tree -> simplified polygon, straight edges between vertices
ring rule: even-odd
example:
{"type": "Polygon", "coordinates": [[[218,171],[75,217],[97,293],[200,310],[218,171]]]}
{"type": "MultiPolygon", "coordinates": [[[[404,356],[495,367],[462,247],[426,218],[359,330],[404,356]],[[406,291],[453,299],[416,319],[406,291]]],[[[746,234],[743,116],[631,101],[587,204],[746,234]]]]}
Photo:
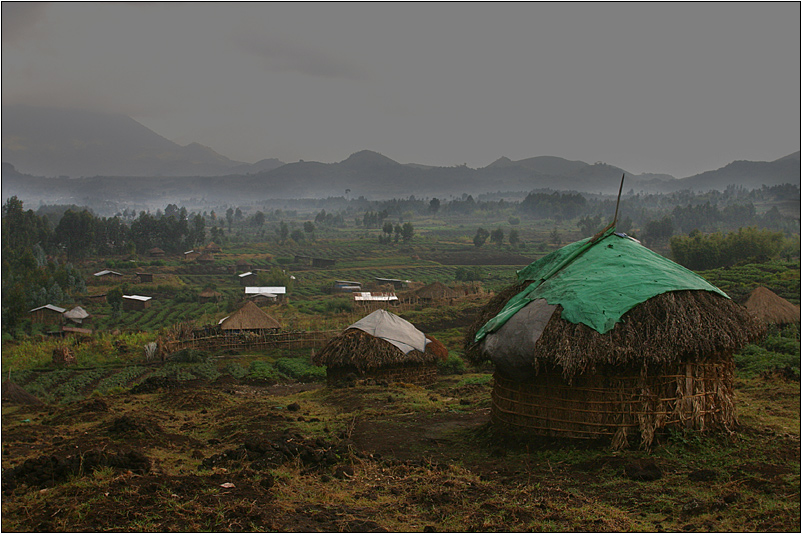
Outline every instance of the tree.
{"type": "Polygon", "coordinates": [[[231,233],[231,229],[234,217],[234,209],[232,208],[228,208],[226,212],[226,219],[228,227],[229,233],[231,233]]]}
{"type": "Polygon", "coordinates": [[[283,244],[286,240],[289,234],[289,229],[287,224],[283,221],[281,221],[277,230],[278,236],[279,234],[280,242],[283,244]]]}
{"type": "Polygon", "coordinates": [[[486,229],[479,227],[473,239],[473,242],[476,247],[481,247],[485,243],[489,236],[489,232],[486,229]]]}
{"type": "Polygon", "coordinates": [[[297,243],[301,243],[305,241],[305,235],[303,231],[299,229],[296,229],[291,232],[290,237],[291,239],[297,243]]]}
{"type": "Polygon", "coordinates": [[[561,244],[561,237],[559,232],[556,227],[555,227],[550,234],[550,242],[556,245],[557,245],[561,244]]]}
{"type": "Polygon", "coordinates": [[[414,235],[414,229],[413,225],[409,222],[408,222],[403,225],[402,230],[402,239],[404,243],[409,243],[413,239],[414,235]]]}
{"type": "Polygon", "coordinates": [[[514,229],[512,229],[509,234],[509,243],[514,247],[515,247],[520,243],[520,239],[519,235],[518,230],[514,229]]]}
{"type": "Polygon", "coordinates": [[[310,239],[314,239],[314,233],[316,229],[314,224],[310,221],[305,221],[304,224],[303,229],[304,227],[304,232],[310,236],[310,239]]]}
{"type": "Polygon", "coordinates": [[[440,200],[437,198],[432,198],[429,204],[429,210],[432,214],[436,214],[439,211],[441,204],[440,200]]]}
{"type": "Polygon", "coordinates": [[[501,246],[503,242],[504,238],[504,233],[503,229],[499,228],[494,230],[490,234],[490,241],[496,245],[501,246]]]}
{"type": "Polygon", "coordinates": [[[264,225],[265,221],[265,214],[261,211],[257,211],[253,218],[254,223],[260,228],[264,225]]]}

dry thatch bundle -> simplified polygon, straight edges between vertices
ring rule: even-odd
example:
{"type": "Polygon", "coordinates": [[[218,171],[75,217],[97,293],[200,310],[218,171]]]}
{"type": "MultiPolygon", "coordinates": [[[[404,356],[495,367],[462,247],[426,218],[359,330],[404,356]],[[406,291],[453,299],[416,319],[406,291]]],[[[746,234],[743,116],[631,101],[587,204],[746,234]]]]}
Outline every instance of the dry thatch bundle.
{"type": "Polygon", "coordinates": [[[415,291],[414,292],[414,296],[421,299],[432,300],[453,298],[459,295],[457,292],[451,288],[440,282],[435,281],[415,291]]]}
{"type": "MultiPolygon", "coordinates": [[[[658,366],[719,353],[730,353],[763,334],[764,328],[743,307],[715,293],[704,291],[676,291],[661,294],[631,309],[611,331],[601,334],[585,325],[568,322],[561,317],[561,305],[557,307],[531,352],[526,354],[530,368],[506,369],[508,374],[523,372],[530,376],[544,366],[559,369],[567,380],[583,373],[594,373],[601,365],[615,365],[629,367],[658,366]]],[[[466,338],[466,355],[475,362],[492,360],[493,356],[482,349],[482,345],[473,342],[476,332],[503,307],[507,300],[520,292],[522,285],[515,285],[501,292],[489,302],[469,329],[466,338]]],[[[501,334],[498,339],[511,351],[524,346],[523,340],[501,334]]]]}
{"type": "Polygon", "coordinates": [[[447,358],[447,350],[440,342],[427,337],[429,341],[424,352],[413,350],[405,353],[385,339],[374,336],[356,328],[350,328],[329,340],[326,344],[313,358],[313,364],[330,368],[347,367],[352,367],[361,373],[383,367],[389,367],[412,364],[433,364],[438,360],[447,358]]]}
{"type": "Polygon", "coordinates": [[[29,393],[24,389],[10,380],[7,380],[2,383],[2,402],[16,405],[23,404],[43,404],[41,400],[29,393]]]}
{"type": "Polygon", "coordinates": [[[59,365],[72,365],[77,363],[77,360],[71,348],[65,346],[61,346],[53,349],[52,356],[52,360],[54,364],[59,365]]]}
{"type": "Polygon", "coordinates": [[[767,323],[780,325],[789,324],[800,323],[800,307],[795,305],[784,299],[765,287],[761,286],[754,289],[749,296],[745,304],[747,310],[759,319],[767,323]]]}
{"type": "Polygon", "coordinates": [[[222,331],[246,331],[275,330],[281,328],[281,324],[265,312],[252,302],[246,302],[246,304],[232,314],[220,320],[219,324],[222,331]]]}

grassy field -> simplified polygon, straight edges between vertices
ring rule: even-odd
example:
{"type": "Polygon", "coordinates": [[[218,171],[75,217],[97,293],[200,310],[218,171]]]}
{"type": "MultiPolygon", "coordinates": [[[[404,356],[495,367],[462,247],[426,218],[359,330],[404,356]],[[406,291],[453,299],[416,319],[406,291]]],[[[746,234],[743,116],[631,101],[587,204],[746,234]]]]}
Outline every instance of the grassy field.
{"type": "MultiPolygon", "coordinates": [[[[374,230],[322,230],[314,243],[236,245],[226,249],[210,267],[173,258],[135,263],[121,261],[124,293],[154,296],[150,309],[117,313],[107,304],[84,304],[93,317],[92,338],[57,339],[43,336],[39,327],[15,340],[3,336],[2,373],[45,404],[2,404],[3,531],[343,531],[798,531],[800,522],[800,404],[798,327],[771,330],[765,339],[735,354],[738,427],[733,433],[671,432],[661,435],[650,450],[611,451],[605,444],[540,440],[518,441],[496,434],[488,424],[493,369],[470,367],[461,357],[465,330],[492,293],[514,282],[516,271],[559,245],[548,240],[554,223],[535,223],[520,229],[524,247],[471,244],[476,221],[446,225],[434,218],[419,222],[413,244],[379,245],[374,230]],[[295,278],[284,303],[264,308],[287,329],[339,331],[366,314],[348,296],[330,293],[333,280],[356,280],[368,285],[378,277],[411,280],[414,288],[430,282],[454,283],[459,269],[476,269],[482,291],[451,303],[406,305],[392,310],[444,343],[450,354],[436,383],[424,387],[400,383],[335,389],[325,386],[325,370],[310,364],[311,349],[208,353],[186,350],[166,362],[146,362],[143,347],[176,323],[211,325],[237,308],[243,291],[232,268],[243,258],[259,268],[280,267],[295,278]],[[78,362],[63,369],[52,364],[53,350],[68,345],[78,362]],[[319,269],[293,260],[297,254],[337,260],[333,268],[319,269]],[[196,295],[207,286],[223,294],[221,302],[200,304],[196,295]],[[153,272],[153,283],[138,284],[134,272],[153,272]]],[[[701,273],[740,302],[757,284],[799,304],[800,265],[797,261],[740,265],[701,273]]],[[[80,266],[88,274],[104,268],[110,260],[94,259],[80,266]]],[[[559,228],[563,243],[582,237],[565,224],[559,228]]],[[[113,285],[89,285],[89,294],[103,294],[113,285]]],[[[488,230],[507,223],[502,219],[486,221],[488,230]]]]}

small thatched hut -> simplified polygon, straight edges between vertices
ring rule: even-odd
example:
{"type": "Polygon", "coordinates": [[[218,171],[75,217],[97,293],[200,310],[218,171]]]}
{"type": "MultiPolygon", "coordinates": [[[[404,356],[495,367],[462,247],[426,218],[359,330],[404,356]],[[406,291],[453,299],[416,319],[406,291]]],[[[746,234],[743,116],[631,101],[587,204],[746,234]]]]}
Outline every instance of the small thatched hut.
{"type": "Polygon", "coordinates": [[[611,439],[613,447],[620,448],[639,435],[642,446],[649,446],[657,430],[668,427],[731,428],[736,422],[733,401],[734,351],[762,333],[762,327],[746,310],[696,274],[645,248],[637,241],[611,228],[602,234],[568,245],[538,260],[518,273],[518,284],[499,293],[484,308],[466,336],[466,355],[476,362],[490,360],[495,364],[491,417],[493,425],[504,430],[557,437],[611,439]]]}
{"type": "Polygon", "coordinates": [[[747,310],[761,320],[768,324],[784,325],[800,323],[800,307],[795,305],[784,299],[765,287],[760,286],[754,289],[750,294],[745,304],[747,310]]]}
{"type": "Polygon", "coordinates": [[[313,357],[313,363],[327,367],[327,380],[330,386],[354,380],[370,378],[387,381],[401,381],[409,383],[428,383],[434,381],[437,375],[437,361],[448,357],[448,351],[440,342],[426,335],[407,321],[383,309],[379,309],[361,319],[333,338],[313,357]]]}
{"type": "Polygon", "coordinates": [[[247,302],[241,308],[232,314],[220,320],[218,324],[220,328],[223,332],[249,332],[260,333],[270,331],[275,331],[281,328],[281,324],[257,306],[252,302],[247,302]]]}
{"type": "Polygon", "coordinates": [[[223,296],[221,293],[214,290],[210,288],[206,288],[198,296],[200,303],[217,302],[221,300],[223,296]]]}
{"type": "Polygon", "coordinates": [[[29,393],[24,389],[10,380],[2,382],[2,402],[14,405],[26,405],[43,404],[41,400],[29,393]]]}

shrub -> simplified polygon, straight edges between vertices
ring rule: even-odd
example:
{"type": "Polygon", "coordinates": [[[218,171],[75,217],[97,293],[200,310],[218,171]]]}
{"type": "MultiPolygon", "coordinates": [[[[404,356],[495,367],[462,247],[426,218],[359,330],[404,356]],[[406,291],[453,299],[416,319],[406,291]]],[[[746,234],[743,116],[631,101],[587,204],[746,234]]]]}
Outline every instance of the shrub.
{"type": "Polygon", "coordinates": [[[283,374],[300,381],[313,381],[325,379],[326,375],[325,368],[315,366],[301,359],[295,358],[281,358],[276,361],[276,369],[283,374]]]}
{"type": "Polygon", "coordinates": [[[448,359],[438,361],[438,372],[442,375],[448,375],[463,374],[465,371],[465,364],[461,357],[454,355],[449,355],[448,359]]]}
{"type": "Polygon", "coordinates": [[[244,378],[248,374],[248,370],[238,363],[234,362],[225,365],[222,371],[223,374],[227,374],[232,377],[238,380],[244,378]]]}
{"type": "Polygon", "coordinates": [[[282,379],[282,376],[270,363],[256,360],[252,362],[248,371],[247,378],[252,379],[270,381],[276,382],[282,379]]]}
{"type": "Polygon", "coordinates": [[[203,363],[207,362],[209,355],[205,352],[200,350],[188,348],[180,350],[170,355],[169,359],[171,362],[192,363],[203,363]]]}

